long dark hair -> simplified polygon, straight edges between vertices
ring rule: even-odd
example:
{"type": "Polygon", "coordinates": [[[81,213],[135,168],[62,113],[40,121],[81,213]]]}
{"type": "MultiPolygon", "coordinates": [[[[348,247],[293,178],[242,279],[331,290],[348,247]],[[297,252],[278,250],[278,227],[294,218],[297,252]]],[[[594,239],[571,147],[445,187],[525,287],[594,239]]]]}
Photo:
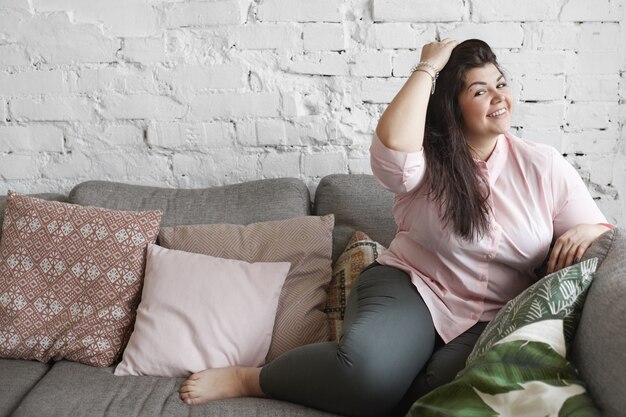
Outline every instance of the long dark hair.
{"type": "Polygon", "coordinates": [[[487,181],[478,170],[463,133],[463,118],[458,102],[459,95],[465,87],[465,75],[468,70],[493,63],[499,70],[495,55],[489,46],[481,40],[471,39],[458,44],[453,50],[448,62],[441,71],[437,80],[436,89],[428,104],[425,129],[424,145],[428,174],[428,188],[429,198],[438,203],[442,222],[452,226],[455,233],[468,240],[474,240],[484,235],[489,229],[488,217],[490,210],[488,201],[489,189],[487,181]]]}

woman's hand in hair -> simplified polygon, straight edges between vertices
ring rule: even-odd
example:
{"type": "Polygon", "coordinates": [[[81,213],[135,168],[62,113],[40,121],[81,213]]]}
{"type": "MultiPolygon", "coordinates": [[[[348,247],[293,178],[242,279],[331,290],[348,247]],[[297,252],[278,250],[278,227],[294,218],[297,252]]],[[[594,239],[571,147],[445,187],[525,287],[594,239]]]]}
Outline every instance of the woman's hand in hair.
{"type": "Polygon", "coordinates": [[[547,272],[551,273],[580,261],[585,252],[594,240],[609,229],[607,226],[600,224],[581,224],[572,228],[567,231],[557,239],[551,253],[547,267],[547,272]]]}
{"type": "Polygon", "coordinates": [[[437,41],[426,44],[422,48],[420,61],[426,61],[430,63],[440,71],[448,61],[453,49],[458,43],[456,40],[446,38],[441,41],[437,41]]]}

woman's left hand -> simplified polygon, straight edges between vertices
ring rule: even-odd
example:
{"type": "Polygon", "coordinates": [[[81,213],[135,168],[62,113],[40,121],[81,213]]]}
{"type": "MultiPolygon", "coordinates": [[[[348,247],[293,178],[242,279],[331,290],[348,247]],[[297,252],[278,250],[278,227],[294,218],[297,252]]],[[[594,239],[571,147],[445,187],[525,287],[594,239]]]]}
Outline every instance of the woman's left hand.
{"type": "Polygon", "coordinates": [[[580,224],[564,232],[556,241],[551,253],[547,266],[547,273],[551,273],[555,271],[566,267],[580,261],[584,253],[594,240],[609,229],[607,226],[599,224],[580,224]]]}

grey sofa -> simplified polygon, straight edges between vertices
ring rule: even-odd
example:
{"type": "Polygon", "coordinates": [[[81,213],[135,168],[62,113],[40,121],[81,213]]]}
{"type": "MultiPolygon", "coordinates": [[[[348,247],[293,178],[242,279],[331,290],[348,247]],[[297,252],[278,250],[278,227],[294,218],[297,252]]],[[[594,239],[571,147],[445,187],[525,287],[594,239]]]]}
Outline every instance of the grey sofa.
{"type": "MultiPolygon", "coordinates": [[[[330,175],[321,180],[311,205],[309,190],[302,181],[295,179],[270,179],[198,190],[167,189],[95,181],[78,184],[68,195],[56,194],[39,195],[47,199],[125,210],[161,209],[164,213],[162,225],[214,223],[230,223],[243,224],[308,215],[334,214],[336,223],[333,244],[333,260],[337,258],[354,232],[360,229],[384,245],[388,245],[396,229],[391,212],[393,196],[380,188],[373,177],[365,175],[330,175]]],[[[0,416],[90,416],[218,416],[246,417],[311,416],[320,417],[333,415],[305,407],[269,399],[247,398],[219,401],[199,406],[186,406],[179,400],[177,392],[181,379],[145,377],[115,377],[112,368],[97,368],[66,361],[45,364],[32,361],[0,359],[0,416]]],[[[623,230],[618,228],[603,235],[588,251],[585,257],[596,256],[600,258],[600,265],[586,302],[573,351],[573,358],[595,402],[606,417],[626,416],[626,358],[622,353],[626,347],[626,241],[623,230]]],[[[0,222],[4,211],[4,198],[0,198],[0,222]]]]}

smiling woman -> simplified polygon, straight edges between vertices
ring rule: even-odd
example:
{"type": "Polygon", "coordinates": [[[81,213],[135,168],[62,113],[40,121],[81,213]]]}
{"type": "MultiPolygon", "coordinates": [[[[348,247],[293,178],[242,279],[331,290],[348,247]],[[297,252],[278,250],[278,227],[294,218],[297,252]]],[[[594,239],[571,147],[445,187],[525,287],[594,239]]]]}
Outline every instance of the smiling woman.
{"type": "Polygon", "coordinates": [[[347,301],[344,324],[338,342],[319,343],[293,349],[261,368],[228,368],[207,370],[191,376],[181,387],[181,398],[189,404],[245,395],[267,396],[349,416],[404,415],[415,399],[454,379],[488,322],[508,302],[538,279],[533,271],[546,260],[553,237],[558,238],[547,268],[559,269],[572,264],[598,235],[607,230],[606,222],[577,173],[555,149],[519,139],[508,132],[511,124],[512,98],[504,76],[489,45],[475,39],[459,43],[450,39],[425,45],[412,74],[381,117],[370,148],[372,171],[382,185],[396,195],[393,211],[398,228],[388,250],[362,272],[347,301]]]}

